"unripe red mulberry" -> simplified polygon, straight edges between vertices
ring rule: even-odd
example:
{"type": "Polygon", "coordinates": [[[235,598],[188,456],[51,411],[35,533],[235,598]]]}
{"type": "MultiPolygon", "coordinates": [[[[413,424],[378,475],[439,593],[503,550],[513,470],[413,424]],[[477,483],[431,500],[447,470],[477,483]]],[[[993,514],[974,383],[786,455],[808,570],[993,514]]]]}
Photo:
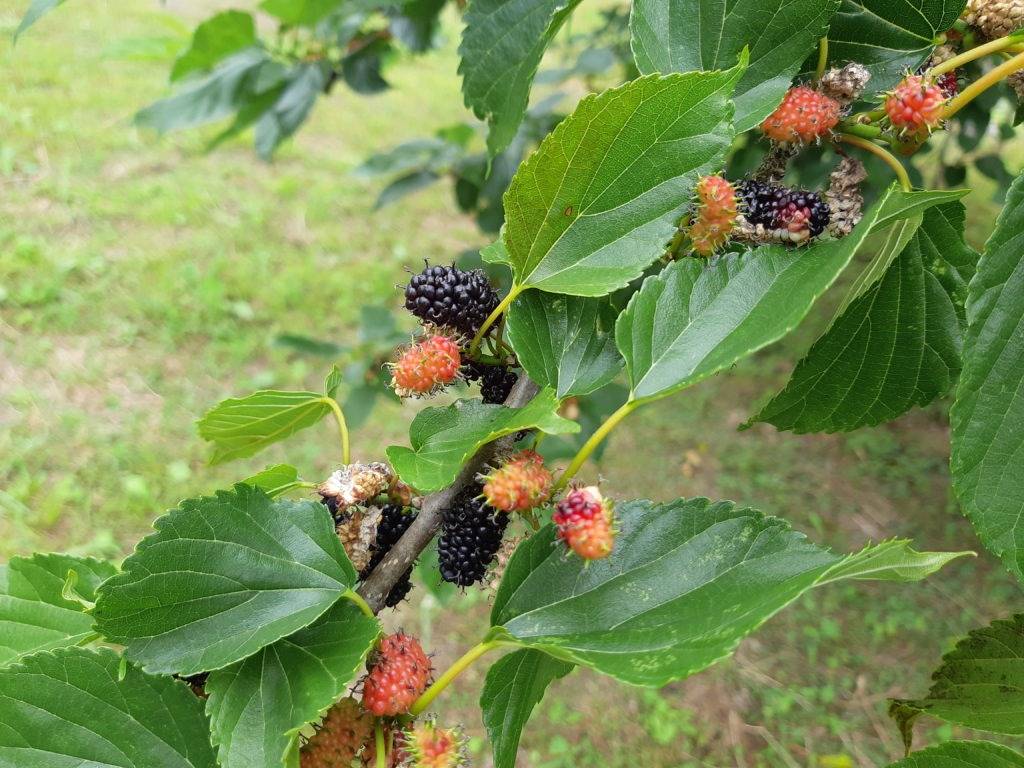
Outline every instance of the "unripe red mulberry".
{"type": "Polygon", "coordinates": [[[427,337],[409,346],[392,366],[393,384],[396,393],[401,397],[415,396],[429,394],[455,381],[459,376],[461,364],[461,356],[458,343],[448,336],[437,334],[427,337]]]}
{"type": "Polygon", "coordinates": [[[531,450],[525,450],[515,456],[498,469],[494,470],[484,478],[483,494],[487,504],[498,510],[506,512],[525,512],[545,502],[549,498],[553,478],[551,473],[544,465],[542,456],[531,450]]]}
{"type": "Polygon", "coordinates": [[[840,104],[834,99],[808,86],[797,86],[790,89],[779,106],[761,125],[762,132],[769,138],[775,141],[785,143],[797,142],[810,143],[825,135],[839,123],[841,109],[840,104]]]}
{"type": "Polygon", "coordinates": [[[892,126],[904,135],[916,138],[924,138],[941,123],[946,97],[939,85],[924,76],[916,75],[908,75],[886,98],[884,104],[885,111],[892,126]]]}
{"type": "Polygon", "coordinates": [[[412,705],[426,688],[431,669],[430,663],[418,641],[412,637],[400,632],[383,638],[374,656],[373,664],[363,684],[363,708],[377,716],[393,716],[407,713],[412,705]]]}
{"type": "Polygon", "coordinates": [[[736,194],[732,184],[720,175],[702,177],[698,182],[696,189],[697,201],[693,218],[688,232],[694,251],[701,256],[710,256],[727,242],[736,222],[737,214],[736,194]]]}
{"type": "Polygon", "coordinates": [[[335,704],[328,712],[314,735],[300,752],[300,768],[336,768],[336,766],[349,766],[365,747],[373,738],[373,717],[362,708],[357,701],[351,698],[344,698],[335,704]]]}

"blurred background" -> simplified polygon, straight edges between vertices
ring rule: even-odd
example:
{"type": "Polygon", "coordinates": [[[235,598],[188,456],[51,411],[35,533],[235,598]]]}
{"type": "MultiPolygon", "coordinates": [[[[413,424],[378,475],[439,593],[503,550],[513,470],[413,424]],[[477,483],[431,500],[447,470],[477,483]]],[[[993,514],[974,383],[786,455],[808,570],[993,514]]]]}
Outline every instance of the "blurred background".
{"type": "MultiPolygon", "coordinates": [[[[144,535],[153,519],[183,498],[216,490],[280,460],[297,465],[308,479],[331,471],[336,438],[328,421],[246,462],[210,467],[193,422],[221,398],[261,388],[317,389],[332,361],[349,369],[350,418],[369,413],[355,435],[355,458],[379,459],[388,444],[405,442],[408,423],[418,406],[378,397],[371,412],[357,403],[371,394],[381,360],[366,361],[412,333],[397,287],[426,260],[444,264],[491,241],[497,224],[484,203],[454,196],[450,169],[387,187],[399,165],[393,156],[366,158],[439,131],[470,154],[482,151],[480,132],[451,128],[474,120],[462,103],[456,71],[459,24],[455,8],[444,11],[436,49],[414,59],[395,53],[386,74],[392,88],[369,98],[342,89],[319,101],[307,124],[267,162],[258,159],[246,134],[207,152],[214,130],[160,136],[133,123],[134,112],[167,92],[167,70],[197,23],[227,4],[184,0],[168,2],[73,0],[11,45],[26,2],[0,2],[0,557],[51,549],[119,558],[144,535]]],[[[735,658],[660,691],[634,690],[581,670],[552,686],[525,735],[519,763],[532,768],[658,766],[875,766],[901,755],[900,737],[886,715],[887,697],[923,694],[929,672],[959,636],[1020,606],[1020,589],[984,551],[918,585],[838,585],[811,593],[744,642],[735,658]]],[[[817,541],[844,552],[892,536],[912,537],[920,549],[981,549],[950,495],[946,402],[877,429],[832,436],[792,436],[763,425],[737,433],[758,402],[778,389],[829,313],[827,306],[790,340],[685,393],[641,411],[616,432],[598,471],[612,497],[664,499],[699,495],[731,499],[786,518],[817,541]]],[[[426,568],[426,581],[387,622],[419,633],[442,667],[475,640],[491,595],[440,590],[426,568]]],[[[983,130],[966,160],[961,147],[944,147],[944,167],[967,173],[970,241],[979,248],[992,227],[1001,183],[987,156],[1021,161],[1021,147],[983,130]]],[[[614,50],[582,55],[572,36],[609,18],[588,10],[548,55],[535,102],[556,90],[561,111],[596,84],[614,50]]],[[[445,720],[464,722],[479,766],[490,760],[476,706],[484,669],[466,673],[438,708],[445,720]]],[[[955,730],[939,726],[929,738],[949,738],[955,730]]]]}

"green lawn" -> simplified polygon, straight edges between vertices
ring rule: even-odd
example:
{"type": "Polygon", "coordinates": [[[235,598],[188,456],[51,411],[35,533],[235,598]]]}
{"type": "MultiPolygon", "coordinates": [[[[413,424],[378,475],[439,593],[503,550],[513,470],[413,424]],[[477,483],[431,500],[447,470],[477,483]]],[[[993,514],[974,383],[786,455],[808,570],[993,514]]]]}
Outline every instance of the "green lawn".
{"type": "MultiPolygon", "coordinates": [[[[397,299],[404,268],[446,259],[486,241],[441,185],[375,213],[376,183],[355,179],[349,173],[368,153],[468,117],[457,87],[454,25],[443,50],[392,70],[393,92],[367,99],[339,90],[271,165],[258,162],[245,139],[207,155],[202,133],[160,139],[133,128],[131,114],[165,90],[167,64],[124,57],[147,37],[181,35],[180,17],[195,22],[209,7],[75,0],[42,21],[14,47],[0,47],[0,555],[59,548],[115,556],[128,550],[158,514],[184,497],[212,491],[286,456],[309,477],[323,475],[334,462],[335,440],[327,424],[249,461],[209,468],[193,420],[218,399],[260,387],[318,387],[326,364],[271,345],[282,331],[351,342],[361,305],[397,299]]],[[[659,692],[632,690],[580,671],[553,687],[524,742],[521,765],[536,768],[583,766],[874,766],[900,754],[899,736],[885,716],[886,696],[922,694],[939,655],[965,630],[1020,607],[1020,590],[988,555],[953,565],[921,585],[834,586],[806,598],[769,624],[719,667],[659,692]]],[[[663,498],[698,495],[732,499],[784,516],[817,540],[844,551],[890,536],[913,536],[922,548],[977,549],[977,542],[949,496],[944,408],[935,407],[878,430],[843,436],[794,437],[763,427],[737,433],[755,401],[783,382],[794,358],[811,337],[804,333],[685,394],[640,413],[616,434],[601,473],[612,496],[663,498]]],[[[473,592],[446,605],[416,600],[388,621],[425,634],[440,666],[466,648],[482,624],[487,595],[473,592]]],[[[378,458],[387,444],[401,442],[414,407],[381,407],[355,437],[358,458],[378,458]]],[[[475,704],[483,670],[471,670],[438,711],[444,719],[464,722],[483,766],[486,752],[475,704]]],[[[0,2],[0,33],[14,30],[24,2],[0,2]]]]}

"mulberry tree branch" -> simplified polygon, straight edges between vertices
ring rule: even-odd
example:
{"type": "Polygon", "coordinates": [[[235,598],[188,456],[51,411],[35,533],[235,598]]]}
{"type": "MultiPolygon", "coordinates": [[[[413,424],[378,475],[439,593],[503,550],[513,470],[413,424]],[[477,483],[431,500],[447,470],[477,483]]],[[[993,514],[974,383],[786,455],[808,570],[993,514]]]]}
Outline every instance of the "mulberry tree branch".
{"type": "MultiPolygon", "coordinates": [[[[465,464],[455,481],[448,487],[423,498],[419,514],[406,532],[358,588],[358,592],[376,614],[384,607],[386,596],[436,535],[441,525],[444,512],[452,503],[457,495],[474,482],[476,477],[493,457],[510,449],[515,441],[515,435],[508,435],[484,446],[465,464]]],[[[505,402],[507,407],[523,407],[539,392],[539,386],[522,373],[505,402]]]]}

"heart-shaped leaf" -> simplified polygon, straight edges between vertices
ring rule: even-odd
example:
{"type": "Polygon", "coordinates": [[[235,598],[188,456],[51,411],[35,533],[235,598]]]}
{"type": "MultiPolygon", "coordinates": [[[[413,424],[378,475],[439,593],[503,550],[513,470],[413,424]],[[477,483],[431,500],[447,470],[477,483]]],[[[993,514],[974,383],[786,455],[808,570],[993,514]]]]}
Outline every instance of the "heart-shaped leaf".
{"type": "Polygon", "coordinates": [[[317,718],[343,694],[365,659],[380,631],[378,621],[363,614],[350,600],[341,600],[312,625],[263,649],[247,659],[212,673],[204,687],[209,696],[206,709],[209,715],[220,766],[224,768],[249,768],[253,766],[280,766],[299,729],[317,718]]]}
{"type": "Polygon", "coordinates": [[[1024,768],[1024,755],[1003,745],[985,741],[949,741],[933,747],[910,754],[904,759],[889,765],[888,768],[1024,768]]]}
{"type": "Polygon", "coordinates": [[[815,344],[796,368],[786,388],[774,397],[755,418],[796,433],[848,431],[894,419],[914,407],[926,405],[950,390],[958,376],[961,363],[962,333],[954,298],[938,279],[943,274],[951,286],[964,283],[950,260],[965,256],[963,266],[969,275],[977,258],[963,240],[964,206],[959,202],[926,211],[922,225],[881,280],[860,296],[815,344]]]}
{"type": "Polygon", "coordinates": [[[723,69],[731,66],[745,46],[750,49],[750,64],[735,88],[735,130],[742,132],[754,127],[772,112],[781,100],[804,61],[828,30],[829,21],[839,6],[840,0],[735,0],[729,3],[711,3],[693,0],[637,0],[632,5],[630,21],[632,51],[638,68],[643,74],[723,69]]]}
{"type": "Polygon", "coordinates": [[[461,58],[459,72],[463,77],[463,92],[466,104],[477,117],[488,122],[487,147],[492,158],[511,143],[525,115],[532,83],[547,45],[580,0],[475,0],[468,7],[463,17],[465,26],[459,51],[461,58]]]}
{"type": "Polygon", "coordinates": [[[253,485],[237,484],[233,491],[220,491],[214,496],[187,500],[153,524],[157,531],[141,541],[123,565],[123,572],[102,585],[94,613],[98,629],[108,640],[125,645],[125,656],[150,671],[186,675],[223,668],[313,623],[353,585],[357,576],[342,547],[325,506],[311,501],[272,500],[253,485]]]}
{"type": "Polygon", "coordinates": [[[480,701],[484,724],[491,741],[494,757],[494,768],[514,768],[521,733],[533,710],[542,698],[548,685],[556,679],[563,677],[573,670],[573,665],[532,649],[523,649],[507,655],[494,664],[488,671],[480,701]]]}
{"type": "Polygon", "coordinates": [[[623,367],[623,360],[616,347],[613,334],[615,314],[608,300],[547,294],[539,291],[529,291],[519,297],[511,306],[508,316],[508,336],[520,364],[538,385],[554,389],[559,398],[588,394],[611,382],[623,367]]]}
{"type": "Polygon", "coordinates": [[[1024,614],[1019,614],[1007,620],[998,620],[986,627],[972,631],[943,657],[942,664],[932,675],[933,684],[926,698],[915,700],[893,700],[890,714],[897,720],[908,748],[911,742],[913,723],[919,715],[924,714],[971,728],[1013,735],[1024,735],[1024,614]]]}
{"type": "Polygon", "coordinates": [[[884,544],[844,558],[812,544],[782,521],[727,502],[693,499],[664,504],[638,500],[621,504],[615,509],[620,531],[611,557],[588,563],[564,556],[550,525],[520,545],[509,564],[492,608],[493,634],[634,684],[657,686],[689,676],[732,653],[740,640],[811,587],[840,579],[918,579],[942,563],[932,553],[915,553],[902,542],[884,544]]]}
{"type": "Polygon", "coordinates": [[[27,558],[12,558],[8,564],[0,566],[0,667],[28,654],[81,643],[92,635],[92,618],[86,613],[84,603],[65,595],[65,585],[72,585],[75,593],[84,601],[94,602],[96,590],[103,581],[117,573],[116,567],[105,561],[60,554],[37,554],[27,558]]]}
{"type": "Polygon", "coordinates": [[[645,77],[583,100],[520,167],[504,196],[506,215],[503,238],[518,286],[582,296],[602,296],[630,282],[661,254],[689,201],[698,176],[720,169],[733,136],[730,93],[743,71],[744,63],[728,71],[645,77]]]}
{"type": "Polygon", "coordinates": [[[954,486],[961,503],[984,545],[1001,559],[1018,579],[1024,580],[1024,519],[1021,515],[1021,500],[1024,496],[1024,336],[1019,332],[1024,319],[1024,262],[1020,257],[1024,247],[1024,175],[1016,179],[971,283],[967,305],[968,327],[964,350],[964,364],[951,414],[952,436],[952,470],[954,486]]]}
{"type": "Polygon", "coordinates": [[[123,666],[121,658],[111,649],[88,650],[79,648],[68,648],[26,657],[17,664],[0,670],[0,765],[9,768],[69,768],[73,766],[107,768],[215,768],[216,761],[200,699],[183,682],[147,674],[131,665],[123,666]]]}
{"type": "Polygon", "coordinates": [[[253,455],[269,445],[287,438],[299,431],[315,424],[331,411],[326,395],[305,391],[288,391],[262,390],[242,398],[226,399],[207,412],[197,423],[200,436],[214,445],[210,463],[216,464],[253,455]]]}
{"type": "Polygon", "coordinates": [[[453,482],[466,460],[485,444],[502,436],[530,429],[537,429],[548,434],[564,434],[579,431],[579,425],[558,415],[559,401],[553,390],[545,389],[523,408],[509,408],[501,405],[485,404],[478,400],[461,400],[449,406],[423,409],[414,419],[410,428],[411,449],[403,446],[392,446],[387,449],[387,457],[402,480],[423,493],[440,490],[453,482]]]}
{"type": "Polygon", "coordinates": [[[868,87],[874,92],[884,91],[892,87],[909,71],[914,71],[927,57],[936,43],[937,36],[951,27],[957,20],[967,4],[967,0],[843,0],[840,10],[833,19],[828,33],[830,62],[840,66],[852,60],[866,65],[873,76],[868,87]]]}

